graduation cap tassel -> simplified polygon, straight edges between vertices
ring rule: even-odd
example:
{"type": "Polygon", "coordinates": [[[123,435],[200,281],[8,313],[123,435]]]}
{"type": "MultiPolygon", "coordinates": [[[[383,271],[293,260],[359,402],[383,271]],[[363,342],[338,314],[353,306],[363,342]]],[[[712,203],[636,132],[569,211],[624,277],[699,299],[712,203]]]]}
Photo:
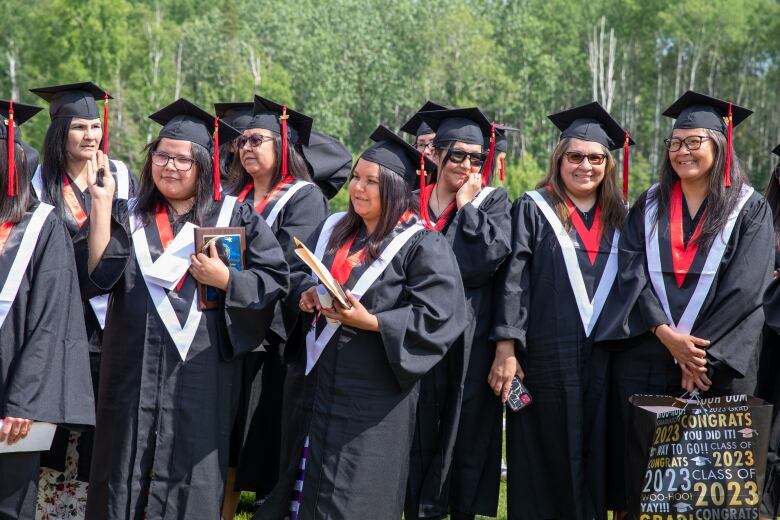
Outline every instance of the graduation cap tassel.
{"type": "Polygon", "coordinates": [[[7,194],[12,197],[18,194],[18,190],[16,181],[15,156],[15,137],[14,114],[13,101],[9,101],[9,117],[6,123],[8,126],[7,135],[8,185],[7,194]]]}
{"type": "Polygon", "coordinates": [[[500,179],[502,182],[505,181],[505,160],[506,159],[502,158],[499,163],[500,173],[500,179]]]}
{"type": "Polygon", "coordinates": [[[213,184],[214,188],[213,199],[217,201],[221,200],[220,164],[219,143],[219,118],[215,116],[214,123],[214,128],[213,139],[214,143],[213,164],[213,172],[214,180],[213,184]]]}
{"type": "Polygon", "coordinates": [[[283,178],[287,176],[288,172],[288,134],[287,121],[289,117],[287,113],[286,105],[283,105],[282,110],[282,114],[280,118],[281,122],[281,173],[283,178]]]}
{"type": "Polygon", "coordinates": [[[428,202],[429,196],[427,188],[427,183],[425,167],[425,153],[420,153],[420,167],[417,173],[420,177],[419,185],[420,187],[419,206],[419,215],[426,227],[430,227],[430,218],[428,208],[428,202]]]}
{"type": "Polygon", "coordinates": [[[623,161],[622,168],[623,192],[624,202],[628,205],[629,197],[629,161],[630,139],[630,135],[627,130],[625,133],[625,138],[623,148],[623,161]]]}
{"type": "Polygon", "coordinates": [[[104,154],[108,154],[109,130],[109,96],[107,92],[104,92],[103,119],[103,130],[102,151],[104,154]]]}
{"type": "Polygon", "coordinates": [[[726,159],[724,173],[724,188],[731,188],[731,166],[732,158],[733,136],[733,130],[732,103],[728,102],[727,125],[727,142],[726,159]]]}
{"type": "Polygon", "coordinates": [[[494,156],[495,152],[495,125],[493,122],[491,125],[491,130],[490,143],[488,155],[483,168],[482,182],[483,186],[487,186],[489,184],[490,176],[493,165],[494,156]]]}

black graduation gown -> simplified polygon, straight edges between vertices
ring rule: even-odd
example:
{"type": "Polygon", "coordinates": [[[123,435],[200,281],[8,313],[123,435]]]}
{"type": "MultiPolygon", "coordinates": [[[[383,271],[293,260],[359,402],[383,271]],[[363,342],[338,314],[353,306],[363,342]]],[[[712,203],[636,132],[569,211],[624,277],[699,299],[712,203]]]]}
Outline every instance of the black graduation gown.
{"type": "MultiPolygon", "coordinates": [[[[100,358],[103,331],[96,314],[88,299],[81,301],[90,353],[91,379],[96,403],[98,399],[98,389],[100,358]]],[[[67,429],[59,428],[56,433],[53,441],[51,450],[43,454],[41,458],[41,465],[61,472],[65,470],[67,451],[70,433],[67,429]]],[[[79,455],[77,477],[79,481],[88,482],[92,455],[92,447],[94,440],[94,431],[90,430],[81,433],[77,446],[77,451],[79,455]]],[[[73,243],[73,247],[76,251],[86,248],[86,244],[90,225],[88,218],[80,229],[78,224],[66,206],[63,210],[63,220],[73,243]]],[[[74,183],[70,184],[81,207],[88,216],[91,212],[91,196],[88,190],[83,191],[74,183]]],[[[137,182],[134,175],[128,171],[129,187],[129,197],[133,197],[136,190],[137,182]]],[[[116,166],[111,160],[110,169],[116,180],[116,166]]]]}
{"type": "MultiPolygon", "coordinates": [[[[780,513],[780,336],[780,282],[776,278],[766,290],[764,301],[764,310],[766,321],[763,333],[763,348],[759,368],[759,382],[756,395],[767,400],[774,405],[772,425],[767,460],[766,477],[761,506],[761,514],[775,519],[780,513]]],[[[780,265],[776,257],[775,270],[780,265]]]]}
{"type": "MultiPolygon", "coordinates": [[[[248,204],[236,204],[229,224],[246,228],[245,270],[238,271],[232,268],[227,292],[220,294],[220,309],[203,311],[193,340],[184,362],[153,303],[141,273],[130,234],[126,203],[116,200],[111,242],[91,275],[79,271],[87,296],[110,292],[111,298],[103,344],[96,435],[86,519],[141,519],[210,519],[219,518],[228,460],[229,439],[240,387],[240,356],[260,346],[268,330],[275,302],[287,293],[288,269],[282,252],[271,231],[248,204]]],[[[179,323],[185,323],[197,287],[193,278],[188,275],[180,290],[167,292],[179,323]]],[[[144,229],[153,261],[162,253],[161,241],[154,221],[144,229]]],[[[214,226],[221,202],[204,219],[205,226],[214,226]]],[[[177,232],[183,222],[177,222],[172,231],[177,232]]]]}
{"type": "MultiPolygon", "coordinates": [[[[305,335],[312,316],[305,313],[296,328],[297,358],[288,370],[285,398],[285,424],[280,481],[253,518],[278,520],[287,517],[305,436],[310,440],[299,515],[300,520],[332,518],[397,520],[401,517],[408,475],[409,453],[414,432],[419,379],[441,360],[465,327],[467,311],[457,264],[451,249],[439,233],[423,230],[411,237],[361,299],[361,303],[379,319],[380,332],[372,332],[341,326],[327,345],[312,371],[304,377],[306,362],[305,335]]],[[[291,268],[294,289],[287,300],[289,307],[297,306],[301,293],[314,283],[299,261],[291,268]]],[[[352,272],[345,287],[350,288],[366,268],[360,263],[352,272]]],[[[319,230],[309,240],[308,247],[314,251],[319,230]]],[[[325,255],[325,266],[332,265],[333,255],[325,255]]],[[[356,251],[362,242],[359,236],[351,250],[356,251]]]]}
{"type": "MultiPolygon", "coordinates": [[[[89,375],[88,347],[80,305],[80,295],[71,241],[62,223],[50,212],[43,224],[29,264],[23,275],[19,289],[7,316],[0,329],[0,417],[10,416],[54,423],[70,429],[80,430],[95,425],[94,404],[89,375]]],[[[39,452],[0,455],[0,518],[33,518],[37,495],[39,452]]],[[[34,210],[32,207],[11,232],[0,258],[0,285],[4,285],[34,210]]]]}
{"type": "Polygon", "coordinates": [[[410,471],[405,508],[405,519],[446,516],[450,508],[463,513],[495,516],[497,512],[500,478],[502,430],[502,404],[486,383],[495,352],[493,343],[488,339],[492,323],[493,291],[493,275],[511,251],[510,241],[511,237],[510,205],[505,190],[499,188],[492,191],[478,207],[468,204],[456,212],[442,231],[457,259],[466,295],[467,307],[466,330],[441,362],[421,379],[415,435],[410,458],[410,471]]]}
{"type": "MultiPolygon", "coordinates": [[[[629,397],[634,394],[682,395],[680,369],[667,349],[649,330],[656,326],[670,323],[649,278],[644,221],[647,192],[638,199],[630,213],[620,241],[618,278],[616,282],[617,298],[610,300],[597,329],[597,340],[613,340],[602,345],[611,352],[609,431],[610,435],[608,505],[611,509],[624,510],[626,506],[624,453],[628,431],[629,397]]],[[[771,276],[774,259],[774,235],[770,208],[762,196],[754,191],[739,213],[712,283],[691,329],[691,335],[712,341],[706,352],[713,387],[704,395],[711,396],[754,392],[763,322],[762,296],[771,276]]],[[[677,285],[672,267],[668,215],[662,215],[658,224],[661,269],[673,319],[678,320],[686,307],[698,282],[708,252],[699,247],[681,289],[677,285]]],[[[691,216],[683,211],[684,227],[688,236],[694,228],[691,216]]]]}
{"type": "MultiPolygon", "coordinates": [[[[281,423],[285,369],[284,346],[297,314],[286,312],[281,300],[276,307],[271,332],[266,339],[265,352],[251,353],[244,358],[242,400],[236,420],[236,431],[230,443],[238,443],[238,449],[231,448],[231,458],[235,451],[237,467],[235,490],[255,491],[260,498],[268,494],[276,483],[279,472],[279,453],[281,442],[281,423]]],[[[299,189],[287,202],[272,223],[271,228],[278,240],[289,264],[295,259],[293,236],[305,241],[328,215],[328,202],[318,187],[312,184],[299,189]]],[[[266,220],[278,201],[278,196],[264,207],[261,217],[266,220]]],[[[253,203],[253,189],[245,200],[253,203]]]]}
{"type": "MultiPolygon", "coordinates": [[[[508,515],[509,519],[595,519],[603,505],[604,468],[600,462],[604,448],[606,401],[605,391],[606,363],[603,356],[599,359],[593,348],[593,337],[587,335],[570,280],[561,246],[553,228],[535,201],[527,194],[514,202],[512,210],[512,253],[500,271],[497,281],[494,327],[491,336],[494,341],[512,339],[533,403],[517,413],[507,411],[506,430],[508,474],[507,481],[508,515]]],[[[605,273],[614,239],[614,231],[604,229],[594,265],[574,225],[567,231],[576,250],[576,260],[582,276],[588,300],[592,301],[605,273]]],[[[594,210],[581,215],[586,226],[593,226],[595,214],[594,210]]],[[[550,193],[543,189],[538,191],[552,208],[550,193]]]]}

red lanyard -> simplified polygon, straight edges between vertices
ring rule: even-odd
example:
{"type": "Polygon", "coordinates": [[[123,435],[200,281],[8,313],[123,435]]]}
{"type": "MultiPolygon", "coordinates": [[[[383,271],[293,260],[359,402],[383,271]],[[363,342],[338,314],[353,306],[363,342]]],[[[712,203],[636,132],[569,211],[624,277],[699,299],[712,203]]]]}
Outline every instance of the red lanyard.
{"type": "MultiPolygon", "coordinates": [[[[441,232],[446,226],[457,209],[456,199],[453,200],[442,212],[437,219],[433,227],[437,231],[441,232]]],[[[436,184],[426,186],[426,196],[424,200],[430,200],[430,196],[435,188],[436,184]]]]}
{"type": "MultiPolygon", "coordinates": [[[[168,216],[167,208],[162,203],[156,208],[155,220],[158,233],[164,252],[173,240],[174,238],[173,231],[168,216]]],[[[178,292],[181,288],[187,276],[187,271],[185,273],[176,285],[175,290],[178,292]]]]}
{"type": "Polygon", "coordinates": [[[0,225],[0,256],[4,251],[4,249],[9,236],[15,224],[16,223],[10,222],[5,222],[0,225]]]}
{"type": "Polygon", "coordinates": [[[597,202],[593,223],[590,229],[588,229],[572,201],[567,197],[566,201],[571,221],[575,228],[588,254],[591,265],[595,265],[603,233],[600,217],[601,209],[597,202]]]}
{"type": "Polygon", "coordinates": [[[700,234],[704,220],[704,215],[700,219],[686,248],[684,244],[684,239],[682,201],[682,191],[680,182],[678,181],[673,185],[671,194],[670,223],[670,235],[673,269],[678,287],[682,287],[683,284],[696,255],[698,248],[697,240],[700,234]]]}
{"type": "MultiPolygon", "coordinates": [[[[267,194],[264,198],[257,202],[256,202],[254,206],[259,215],[260,213],[261,215],[269,201],[276,197],[282,189],[295,180],[291,175],[287,175],[276,185],[272,191],[267,194]]],[[[239,201],[244,201],[249,193],[255,185],[250,181],[242,190],[237,197],[239,201]]]]}
{"type": "Polygon", "coordinates": [[[83,226],[88,217],[81,206],[71,185],[71,181],[67,175],[63,175],[63,198],[75,220],[79,228],[83,226]]]}

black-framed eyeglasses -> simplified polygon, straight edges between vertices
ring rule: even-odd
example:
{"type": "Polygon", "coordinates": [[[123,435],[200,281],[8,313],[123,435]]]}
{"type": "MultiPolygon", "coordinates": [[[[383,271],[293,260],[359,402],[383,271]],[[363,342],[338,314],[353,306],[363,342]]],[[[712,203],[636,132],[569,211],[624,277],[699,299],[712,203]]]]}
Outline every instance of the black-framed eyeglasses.
{"type": "Polygon", "coordinates": [[[416,149],[420,152],[424,152],[429,148],[433,148],[433,144],[434,143],[431,142],[427,143],[416,143],[415,145],[416,149]]]}
{"type": "Polygon", "coordinates": [[[170,161],[173,161],[174,168],[179,171],[189,171],[192,167],[195,161],[192,158],[180,156],[173,156],[163,152],[158,151],[154,151],[151,155],[152,162],[157,166],[166,167],[170,161]]]}
{"type": "Polygon", "coordinates": [[[684,144],[687,150],[691,151],[700,149],[702,145],[702,142],[711,138],[707,136],[689,136],[682,139],[674,137],[665,139],[664,141],[669,152],[675,152],[680,150],[683,144],[684,144]]]}
{"type": "Polygon", "coordinates": [[[471,166],[476,167],[482,166],[486,159],[486,154],[475,152],[470,153],[458,148],[453,148],[448,151],[447,159],[456,164],[461,164],[468,158],[469,158],[471,166]]]}
{"type": "Polygon", "coordinates": [[[253,148],[259,147],[265,142],[274,140],[274,137],[257,134],[253,134],[248,136],[239,136],[236,140],[236,145],[238,149],[242,149],[248,143],[253,148]]]}
{"type": "Polygon", "coordinates": [[[588,162],[592,165],[599,165],[603,164],[607,156],[604,154],[595,153],[591,154],[586,154],[579,152],[573,151],[571,152],[565,152],[565,156],[568,162],[572,164],[580,164],[587,158],[588,162]]]}

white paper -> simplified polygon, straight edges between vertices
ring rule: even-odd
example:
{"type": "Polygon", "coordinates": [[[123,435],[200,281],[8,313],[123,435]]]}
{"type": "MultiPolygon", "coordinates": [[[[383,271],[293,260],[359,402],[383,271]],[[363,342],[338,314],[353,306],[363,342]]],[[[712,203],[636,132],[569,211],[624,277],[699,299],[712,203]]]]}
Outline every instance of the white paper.
{"type": "MultiPolygon", "coordinates": [[[[50,449],[56,429],[56,425],[45,422],[33,422],[28,434],[24,439],[18,440],[14,444],[8,445],[6,441],[0,442],[0,454],[7,453],[45,451],[50,449]]],[[[3,421],[0,419],[0,428],[2,428],[3,421]]]]}
{"type": "Polygon", "coordinates": [[[166,250],[152,265],[144,274],[152,282],[169,290],[173,289],[188,270],[191,264],[190,256],[195,253],[194,246],[194,229],[198,227],[188,221],[175,237],[166,250]]]}

